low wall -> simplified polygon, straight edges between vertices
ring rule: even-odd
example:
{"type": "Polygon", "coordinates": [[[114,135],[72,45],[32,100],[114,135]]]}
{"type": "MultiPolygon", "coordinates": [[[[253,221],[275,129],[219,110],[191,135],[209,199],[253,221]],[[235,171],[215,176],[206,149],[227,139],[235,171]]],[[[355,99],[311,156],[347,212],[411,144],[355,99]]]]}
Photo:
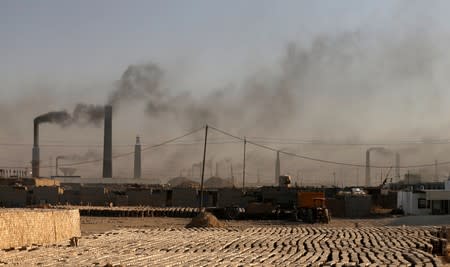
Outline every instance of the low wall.
{"type": "Polygon", "coordinates": [[[3,186],[0,185],[0,208],[3,207],[25,207],[27,204],[27,188],[23,187],[19,187],[3,186]]]}
{"type": "Polygon", "coordinates": [[[72,237],[77,237],[81,236],[80,229],[80,216],[78,210],[63,210],[35,209],[0,209],[0,249],[5,249],[30,245],[35,244],[41,245],[46,244],[51,244],[63,241],[68,240],[72,237]]]}

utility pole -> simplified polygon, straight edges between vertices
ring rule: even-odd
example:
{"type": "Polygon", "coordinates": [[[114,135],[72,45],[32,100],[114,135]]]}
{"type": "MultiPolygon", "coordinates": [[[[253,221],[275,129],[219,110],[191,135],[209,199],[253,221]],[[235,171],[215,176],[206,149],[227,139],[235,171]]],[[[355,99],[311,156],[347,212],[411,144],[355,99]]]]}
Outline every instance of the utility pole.
{"type": "Polygon", "coordinates": [[[202,168],[201,178],[200,195],[200,207],[199,211],[201,212],[203,208],[203,193],[204,175],[205,166],[206,152],[207,139],[208,129],[208,125],[206,125],[205,130],[204,147],[203,155],[202,168]]]}
{"type": "MultiPolygon", "coordinates": [[[[50,165],[51,166],[53,162],[53,159],[50,155],[49,160],[49,167],[50,165]]],[[[50,167],[49,170],[49,176],[51,177],[53,173],[52,174],[53,169],[50,167]]]]}
{"type": "Polygon", "coordinates": [[[380,186],[382,184],[383,180],[383,170],[381,167],[380,172],[380,186]]]}
{"type": "Polygon", "coordinates": [[[243,182],[242,191],[245,192],[245,180],[246,164],[246,137],[244,137],[244,146],[243,163],[243,167],[242,182],[243,182]]]}

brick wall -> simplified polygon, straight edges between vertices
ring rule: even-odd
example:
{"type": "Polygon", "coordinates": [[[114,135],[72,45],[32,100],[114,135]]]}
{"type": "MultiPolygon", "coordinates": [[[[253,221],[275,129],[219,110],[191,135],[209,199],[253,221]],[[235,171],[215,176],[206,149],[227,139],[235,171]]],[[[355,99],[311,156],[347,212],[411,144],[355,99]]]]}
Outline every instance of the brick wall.
{"type": "Polygon", "coordinates": [[[73,237],[81,235],[80,230],[80,218],[78,210],[56,210],[34,209],[0,209],[0,249],[25,246],[33,244],[51,244],[67,240],[73,237]]]}

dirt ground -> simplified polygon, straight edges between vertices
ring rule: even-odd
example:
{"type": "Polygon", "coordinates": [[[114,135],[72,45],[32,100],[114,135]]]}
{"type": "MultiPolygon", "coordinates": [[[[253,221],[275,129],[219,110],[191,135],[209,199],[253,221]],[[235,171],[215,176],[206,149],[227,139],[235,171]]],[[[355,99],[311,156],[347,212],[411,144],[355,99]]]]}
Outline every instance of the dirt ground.
{"type": "MultiPolygon", "coordinates": [[[[182,228],[191,221],[189,218],[153,217],[133,218],[135,217],[81,217],[81,230],[83,235],[87,235],[95,233],[102,233],[107,231],[130,228],[141,228],[145,229],[152,228],[182,228]]],[[[448,225],[450,228],[450,216],[407,216],[387,218],[365,219],[344,219],[336,218],[332,219],[331,223],[326,225],[322,224],[314,225],[324,227],[352,227],[356,226],[363,227],[398,226],[406,225],[407,226],[431,226],[448,225]]],[[[251,227],[276,226],[310,226],[312,225],[299,222],[264,220],[237,220],[235,221],[224,221],[228,226],[234,228],[243,229],[251,227]]]]}

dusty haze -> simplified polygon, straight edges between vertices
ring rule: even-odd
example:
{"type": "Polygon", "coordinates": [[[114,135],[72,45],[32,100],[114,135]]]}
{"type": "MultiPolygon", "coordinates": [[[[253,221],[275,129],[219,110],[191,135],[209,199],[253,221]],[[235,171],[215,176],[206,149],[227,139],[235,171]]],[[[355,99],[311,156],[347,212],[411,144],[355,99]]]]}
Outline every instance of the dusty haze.
{"type": "MultiPolygon", "coordinates": [[[[104,104],[114,105],[113,134],[114,155],[132,151],[135,135],[140,135],[144,144],[154,144],[208,124],[270,146],[303,155],[342,162],[365,164],[365,149],[385,143],[407,143],[402,145],[384,145],[386,149],[400,152],[402,166],[450,160],[450,144],[431,144],[434,139],[448,139],[450,127],[448,92],[450,56],[446,49],[450,43],[450,35],[431,33],[425,29],[414,28],[398,34],[360,30],[329,35],[318,35],[310,41],[298,40],[287,43],[284,51],[273,51],[281,56],[275,65],[256,66],[257,71],[246,73],[244,80],[234,80],[216,89],[207,88],[198,94],[183,89],[176,72],[162,62],[153,62],[151,58],[145,59],[146,63],[131,63],[116,81],[110,81],[111,89],[106,99],[64,99],[50,92],[39,94],[40,102],[32,101],[36,96],[24,96],[13,103],[1,99],[0,114],[0,136],[5,142],[30,144],[8,148],[9,158],[4,153],[0,159],[3,165],[28,164],[31,158],[32,122],[36,116],[55,111],[65,111],[64,128],[54,125],[41,126],[42,161],[61,155],[79,158],[88,151],[101,156],[103,114],[101,110],[104,104]],[[426,140],[429,144],[407,144],[413,141],[421,142],[426,140]],[[275,139],[256,139],[256,137],[270,137],[275,139]],[[354,145],[359,143],[371,143],[365,146],[354,145]],[[67,121],[79,122],[68,126],[67,121]],[[314,140],[317,144],[303,144],[314,140]]],[[[199,133],[176,144],[143,152],[143,177],[163,180],[181,174],[186,175],[193,165],[201,160],[203,133],[199,133]]],[[[338,176],[338,184],[362,184],[364,180],[364,169],[315,163],[282,155],[282,172],[296,176],[299,172],[304,184],[334,184],[333,172],[338,176]]],[[[215,162],[219,162],[219,176],[230,177],[230,163],[234,164],[234,175],[239,179],[242,172],[242,143],[227,143],[232,139],[212,131],[209,137],[212,143],[208,148],[208,158],[215,170],[215,162]]],[[[259,169],[262,181],[273,181],[275,153],[249,145],[247,163],[248,180],[256,183],[256,174],[259,169]]],[[[113,160],[114,176],[132,176],[132,156],[113,160]]],[[[394,161],[393,153],[372,152],[372,164],[392,166],[394,161]]],[[[101,176],[101,163],[79,167],[78,173],[86,177],[101,176]]],[[[434,179],[434,167],[415,170],[425,174],[430,181],[434,179]]],[[[438,179],[444,179],[450,171],[449,166],[440,166],[438,179]]],[[[380,169],[372,171],[372,176],[379,181],[382,172],[388,172],[380,169]]]]}

